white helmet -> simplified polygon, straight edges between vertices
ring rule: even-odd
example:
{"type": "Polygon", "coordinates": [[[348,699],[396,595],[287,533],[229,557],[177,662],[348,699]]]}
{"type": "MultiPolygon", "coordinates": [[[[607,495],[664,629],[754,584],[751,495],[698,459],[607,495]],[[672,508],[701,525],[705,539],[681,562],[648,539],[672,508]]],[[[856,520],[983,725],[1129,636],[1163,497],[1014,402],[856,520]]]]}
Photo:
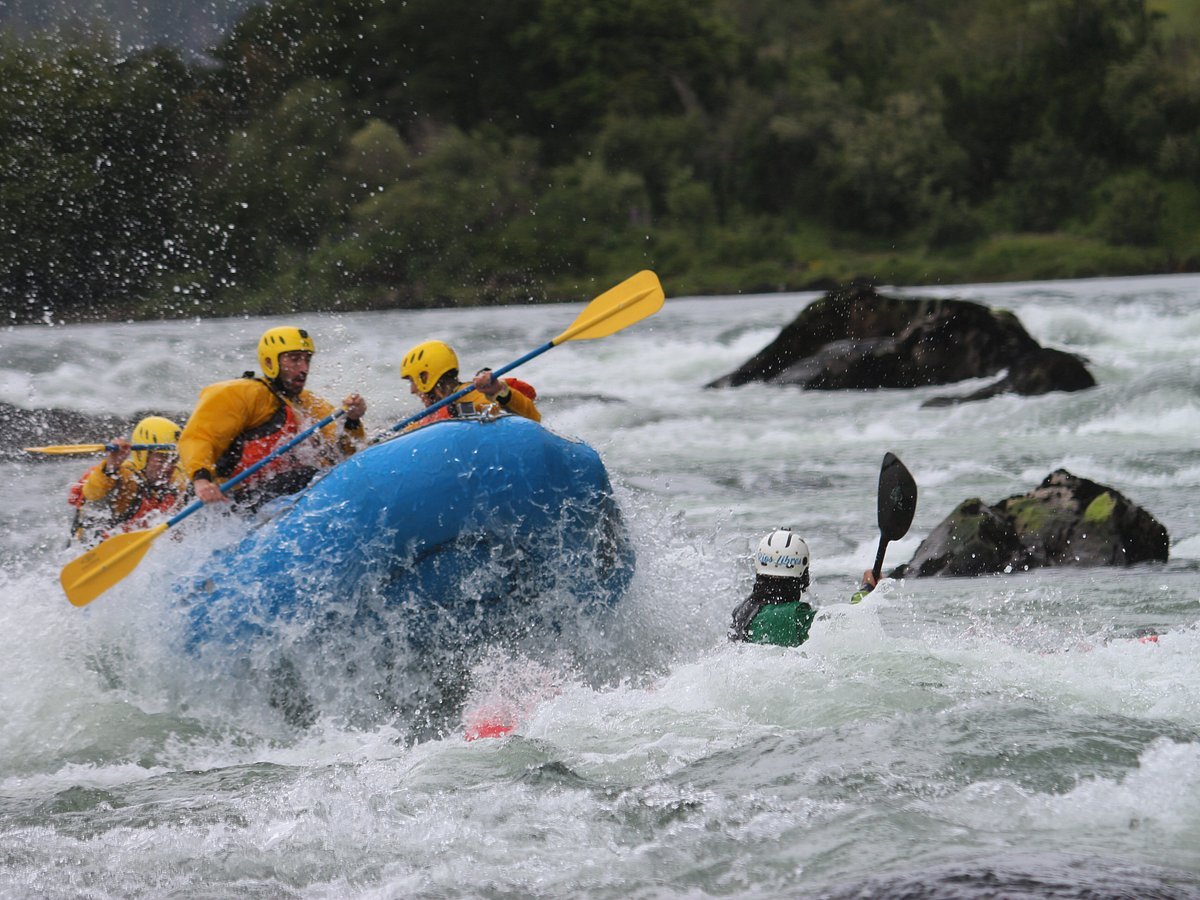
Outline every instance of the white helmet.
{"type": "Polygon", "coordinates": [[[761,540],[755,558],[755,575],[808,579],[810,555],[808,546],[805,541],[789,529],[782,528],[772,532],[761,540]]]}

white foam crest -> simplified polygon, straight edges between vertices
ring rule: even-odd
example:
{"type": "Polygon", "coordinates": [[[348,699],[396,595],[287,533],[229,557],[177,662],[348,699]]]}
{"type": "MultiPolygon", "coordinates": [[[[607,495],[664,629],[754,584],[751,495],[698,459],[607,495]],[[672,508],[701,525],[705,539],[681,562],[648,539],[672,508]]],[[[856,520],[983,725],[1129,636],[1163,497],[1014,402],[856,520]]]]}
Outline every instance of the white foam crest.
{"type": "MultiPolygon", "coordinates": [[[[842,585],[848,588],[846,596],[857,590],[862,572],[872,567],[878,547],[879,536],[877,531],[874,536],[857,542],[849,553],[840,554],[831,552],[827,554],[818,553],[820,542],[809,541],[813,554],[813,571],[821,580],[819,590],[814,590],[814,597],[819,603],[834,602],[833,598],[826,598],[825,576],[837,576],[849,579],[842,585]]],[[[889,542],[886,552],[884,569],[885,573],[898,563],[912,558],[924,537],[910,532],[909,536],[889,542]]],[[[869,531],[868,527],[864,524],[863,531],[869,531]]]]}
{"type": "Polygon", "coordinates": [[[1140,754],[1137,768],[1120,779],[1100,777],[1082,781],[1078,786],[1061,796],[1043,795],[1030,799],[1022,812],[1022,819],[1034,827],[1047,830],[1083,830],[1090,832],[1141,833],[1140,843],[1156,854],[1172,854],[1177,866],[1190,859],[1192,865],[1200,864],[1200,784],[1200,744],[1160,738],[1140,754]]]}
{"type": "Polygon", "coordinates": [[[699,659],[677,665],[647,688],[627,683],[612,689],[595,689],[576,682],[566,683],[551,697],[542,699],[519,731],[524,737],[548,742],[573,760],[573,766],[596,778],[621,779],[673,772],[702,757],[752,741],[756,736],[834,727],[866,717],[894,715],[898,710],[943,706],[944,700],[900,679],[876,678],[880,669],[925,669],[930,659],[920,645],[888,637],[880,623],[878,603],[853,606],[842,603],[821,610],[804,649],[723,642],[704,651],[699,659]]]}
{"type": "Polygon", "coordinates": [[[1056,304],[1070,307],[1089,304],[1108,305],[1124,301],[1157,304],[1167,308],[1190,307],[1195,298],[1200,297],[1200,279],[1194,274],[1106,277],[1072,279],[906,287],[888,289],[907,295],[960,297],[993,305],[1056,304]]]}
{"type": "Polygon", "coordinates": [[[163,766],[145,766],[134,763],[107,764],[71,763],[52,772],[36,773],[25,775],[10,775],[0,780],[0,789],[6,796],[17,798],[47,796],[72,788],[105,789],[142,782],[171,773],[171,768],[163,766]]]}
{"type": "Polygon", "coordinates": [[[524,737],[551,742],[559,752],[567,754],[581,770],[586,768],[592,777],[609,779],[676,771],[697,758],[738,744],[752,718],[746,704],[749,686],[758,684],[769,668],[773,679],[798,677],[797,667],[814,665],[797,654],[784,654],[777,648],[752,647],[748,654],[736,654],[737,647],[706,653],[702,662],[683,664],[647,689],[628,685],[601,691],[577,683],[566,686],[557,696],[540,706],[523,729],[524,737]]]}
{"type": "Polygon", "coordinates": [[[34,375],[27,371],[0,367],[0,399],[4,399],[16,405],[25,405],[33,392],[34,375]]]}
{"type": "Polygon", "coordinates": [[[1126,408],[1118,414],[1099,416],[1078,426],[1079,435],[1093,437],[1111,435],[1153,437],[1159,439],[1195,438],[1200,432],[1200,404],[1182,405],[1155,402],[1148,404],[1140,404],[1133,409],[1126,408]]]}
{"type": "Polygon", "coordinates": [[[978,616],[962,623],[953,636],[928,632],[929,652],[954,666],[959,674],[950,684],[956,694],[968,698],[996,691],[1018,698],[1038,697],[1039,701],[1066,710],[1086,709],[1096,713],[1171,720],[1200,729],[1200,634],[1194,629],[1168,632],[1153,639],[1121,638],[1104,641],[1067,632],[1045,633],[1031,622],[1026,636],[978,616]],[[1058,645],[1047,650],[1048,641],[1058,645]]]}
{"type": "Polygon", "coordinates": [[[1069,453],[1055,459],[1048,459],[1044,465],[1026,467],[1016,474],[1019,480],[1033,487],[1054,470],[1065,469],[1075,475],[1110,486],[1120,485],[1120,492],[1133,499],[1137,488],[1167,488],[1186,489],[1200,485],[1200,467],[1190,466],[1174,470],[1160,470],[1131,468],[1127,460],[1115,460],[1111,453],[1069,453]]]}
{"type": "Polygon", "coordinates": [[[1200,533],[1181,538],[1176,537],[1172,542],[1170,552],[1173,559],[1200,559],[1200,533]]]}
{"type": "Polygon", "coordinates": [[[1022,323],[1045,345],[1088,355],[1104,347],[1105,352],[1121,357],[1150,360],[1161,358],[1160,349],[1169,353],[1186,352],[1200,337],[1200,311],[1190,308],[1165,310],[1139,299],[1132,302],[1111,306],[1046,307],[1033,304],[1023,305],[1019,314],[1022,323]]]}
{"type": "Polygon", "coordinates": [[[19,772],[38,768],[46,758],[94,744],[90,731],[95,707],[103,704],[103,689],[96,676],[84,667],[87,645],[86,623],[71,607],[41,571],[10,579],[0,574],[0,591],[14,602],[0,604],[0,719],[6,724],[0,731],[0,756],[8,772],[19,772]]]}

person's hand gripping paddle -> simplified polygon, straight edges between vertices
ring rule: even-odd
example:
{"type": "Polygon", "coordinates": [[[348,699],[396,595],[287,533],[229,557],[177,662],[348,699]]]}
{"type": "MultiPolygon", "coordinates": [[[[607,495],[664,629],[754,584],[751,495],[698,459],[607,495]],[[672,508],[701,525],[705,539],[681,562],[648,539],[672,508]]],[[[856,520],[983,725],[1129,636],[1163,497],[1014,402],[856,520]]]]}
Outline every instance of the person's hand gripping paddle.
{"type": "MultiPolygon", "coordinates": [[[[881,578],[884,559],[888,544],[905,536],[910,528],[915,513],[918,491],[915,479],[898,457],[889,451],[884,458],[879,476],[877,506],[880,539],[872,573],[875,583],[881,578]]],[[[863,582],[856,597],[872,589],[873,585],[863,582]]]]}
{"type": "MultiPolygon", "coordinates": [[[[611,335],[655,313],[662,307],[665,297],[663,289],[656,274],[649,270],[643,270],[593,299],[568,328],[556,337],[521,357],[493,371],[492,378],[497,378],[553,348],[569,341],[590,340],[611,335]]],[[[459,390],[398,422],[383,433],[372,438],[369,443],[374,444],[386,439],[454,402],[474,390],[473,385],[467,385],[459,390]]]]}

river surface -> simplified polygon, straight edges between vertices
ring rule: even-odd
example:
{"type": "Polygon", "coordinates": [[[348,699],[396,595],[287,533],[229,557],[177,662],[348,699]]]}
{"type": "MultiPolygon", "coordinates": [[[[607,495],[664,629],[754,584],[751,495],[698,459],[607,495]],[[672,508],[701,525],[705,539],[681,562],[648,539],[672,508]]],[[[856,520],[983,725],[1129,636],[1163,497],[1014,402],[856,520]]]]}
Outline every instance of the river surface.
{"type": "MultiPolygon", "coordinates": [[[[168,587],[176,570],[203,559],[203,542],[234,526],[205,510],[183,541],[159,540],[133,577],[83,610],[68,605],[57,582],[67,551],[65,488],[88,464],[81,459],[0,458],[0,898],[443,897],[1200,897],[1200,276],[929,288],[906,293],[962,297],[1013,310],[1040,343],[1085,355],[1100,386],[1090,391],[922,409],[924,399],[978,389],[984,382],[918,390],[822,393],[755,385],[717,392],[702,388],[764,347],[815,294],[673,299],[654,317],[606,339],[562,344],[516,372],[538,387],[547,425],[590,442],[603,456],[639,552],[634,585],[608,621],[515,654],[496,652],[475,662],[463,719],[437,735],[370,712],[371,673],[353,665],[329,690],[340,706],[302,729],[238,684],[262,674],[242,667],[215,673],[181,652],[168,587]],[[1173,544],[1167,565],[887,582],[859,606],[845,603],[878,546],[874,492],[884,452],[899,454],[921,490],[911,533],[888,548],[888,566],[909,560],[922,538],[962,500],[1023,494],[1058,467],[1116,488],[1167,526],[1173,544]],[[822,608],[810,642],[798,650],[728,644],[729,613],[750,587],[749,549],[780,524],[802,531],[813,551],[813,595],[822,608]],[[501,707],[518,726],[509,738],[465,741],[463,723],[501,707]]],[[[185,415],[202,385],[253,368],[256,337],[271,324],[303,324],[318,342],[309,388],[335,400],[356,389],[369,398],[368,429],[382,429],[415,410],[397,367],[408,346],[434,336],[454,343],[466,369],[507,363],[567,329],[587,298],[573,305],[0,329],[0,400],[28,409],[126,415],[146,410],[185,415]]]]}

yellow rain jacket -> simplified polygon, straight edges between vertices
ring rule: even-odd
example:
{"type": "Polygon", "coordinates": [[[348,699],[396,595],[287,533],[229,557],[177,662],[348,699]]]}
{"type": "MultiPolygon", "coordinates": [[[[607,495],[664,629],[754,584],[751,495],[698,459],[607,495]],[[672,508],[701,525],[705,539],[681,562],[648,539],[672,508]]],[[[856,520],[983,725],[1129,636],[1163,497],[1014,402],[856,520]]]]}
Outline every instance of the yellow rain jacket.
{"type": "Polygon", "coordinates": [[[170,481],[162,487],[149,483],[131,460],[125,460],[111,477],[106,471],[107,461],[94,465],[72,488],[68,499],[78,509],[72,528],[72,537],[87,543],[119,527],[123,530],[146,527],[147,519],[154,513],[169,515],[182,505],[187,493],[188,483],[178,465],[172,469],[170,481]]]}
{"type": "MultiPolygon", "coordinates": [[[[284,400],[261,378],[244,377],[213,384],[203,389],[198,403],[184,427],[177,444],[181,466],[189,481],[204,469],[215,482],[227,480],[238,468],[247,442],[267,439],[283,430],[288,406],[299,422],[300,430],[331,414],[337,407],[304,389],[296,399],[284,400]]],[[[313,436],[318,445],[313,448],[308,441],[285,454],[294,465],[331,465],[351,455],[364,444],[365,432],[362,423],[343,420],[330,423],[313,436]]],[[[278,442],[279,447],[292,435],[284,434],[278,442]]]]}
{"type": "Polygon", "coordinates": [[[477,412],[481,412],[494,404],[498,405],[501,409],[537,422],[541,422],[541,415],[533,400],[520,390],[510,386],[507,396],[491,400],[479,391],[474,390],[465,395],[459,402],[469,402],[473,404],[477,412]]]}

